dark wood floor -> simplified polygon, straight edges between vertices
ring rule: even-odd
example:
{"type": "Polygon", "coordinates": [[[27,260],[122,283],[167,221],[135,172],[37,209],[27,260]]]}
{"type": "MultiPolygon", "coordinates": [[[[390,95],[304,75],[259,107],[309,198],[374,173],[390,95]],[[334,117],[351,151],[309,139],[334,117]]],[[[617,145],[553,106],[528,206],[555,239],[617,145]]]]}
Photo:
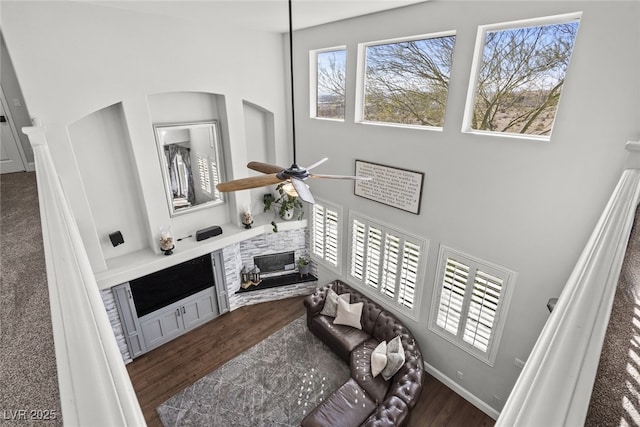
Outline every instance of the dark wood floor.
{"type": "MultiPolygon", "coordinates": [[[[149,427],[162,426],[154,409],[167,399],[283,327],[305,313],[301,297],[287,299],[243,307],[226,314],[136,359],[127,366],[132,382],[149,427]]],[[[436,426],[492,426],[495,421],[431,376],[427,374],[427,380],[417,404],[412,413],[409,427],[436,426]]]]}

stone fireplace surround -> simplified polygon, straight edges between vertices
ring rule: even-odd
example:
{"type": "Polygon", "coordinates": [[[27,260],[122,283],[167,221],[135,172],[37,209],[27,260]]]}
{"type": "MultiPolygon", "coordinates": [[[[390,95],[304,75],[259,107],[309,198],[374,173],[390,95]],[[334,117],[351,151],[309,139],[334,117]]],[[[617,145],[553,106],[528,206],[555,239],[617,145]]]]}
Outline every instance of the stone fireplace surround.
{"type": "MultiPolygon", "coordinates": [[[[308,253],[306,226],[277,232],[266,232],[247,239],[234,242],[222,248],[222,253],[224,261],[224,273],[229,301],[230,311],[248,305],[312,293],[317,286],[317,281],[308,282],[273,288],[264,289],[237,294],[236,292],[240,287],[241,282],[240,273],[243,266],[249,269],[254,268],[253,260],[255,256],[281,252],[294,251],[296,260],[301,256],[308,253]]],[[[121,320],[116,305],[112,287],[101,289],[101,295],[119,347],[126,364],[132,361],[125,338],[121,320]]]]}

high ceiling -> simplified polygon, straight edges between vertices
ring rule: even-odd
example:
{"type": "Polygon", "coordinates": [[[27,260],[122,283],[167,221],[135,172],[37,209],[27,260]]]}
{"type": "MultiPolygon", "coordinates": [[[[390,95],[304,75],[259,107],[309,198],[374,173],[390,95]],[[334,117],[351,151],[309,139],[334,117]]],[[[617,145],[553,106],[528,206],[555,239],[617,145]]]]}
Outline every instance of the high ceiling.
{"type": "MultiPolygon", "coordinates": [[[[74,0],[80,2],[89,3],[101,6],[128,10],[133,12],[169,16],[189,21],[221,26],[241,27],[250,30],[277,32],[283,33],[288,31],[288,9],[287,0],[120,0],[74,0]]],[[[305,28],[331,22],[423,2],[429,0],[293,0],[292,11],[294,29],[305,28]]]]}

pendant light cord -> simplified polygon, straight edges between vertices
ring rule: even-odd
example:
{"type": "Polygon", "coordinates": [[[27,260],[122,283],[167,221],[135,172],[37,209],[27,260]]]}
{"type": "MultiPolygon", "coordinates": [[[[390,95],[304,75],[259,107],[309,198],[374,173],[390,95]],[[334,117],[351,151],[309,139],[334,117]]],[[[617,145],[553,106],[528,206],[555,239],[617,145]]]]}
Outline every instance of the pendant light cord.
{"type": "Polygon", "coordinates": [[[292,130],[293,154],[293,163],[296,164],[296,140],[295,117],[295,108],[294,85],[294,77],[293,70],[294,72],[293,59],[293,39],[292,16],[292,0],[288,0],[289,22],[289,37],[290,59],[290,74],[291,108],[292,130]]]}

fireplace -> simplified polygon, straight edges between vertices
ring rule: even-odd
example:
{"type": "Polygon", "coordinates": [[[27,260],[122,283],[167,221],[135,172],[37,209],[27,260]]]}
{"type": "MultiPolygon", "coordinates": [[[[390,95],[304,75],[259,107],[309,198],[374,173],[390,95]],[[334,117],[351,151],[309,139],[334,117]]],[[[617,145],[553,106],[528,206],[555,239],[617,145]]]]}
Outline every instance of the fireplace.
{"type": "Polygon", "coordinates": [[[253,258],[254,268],[247,270],[243,270],[241,284],[241,288],[235,293],[241,293],[276,287],[309,282],[318,280],[312,274],[301,275],[296,267],[295,255],[294,251],[276,253],[256,256],[253,258]]]}

